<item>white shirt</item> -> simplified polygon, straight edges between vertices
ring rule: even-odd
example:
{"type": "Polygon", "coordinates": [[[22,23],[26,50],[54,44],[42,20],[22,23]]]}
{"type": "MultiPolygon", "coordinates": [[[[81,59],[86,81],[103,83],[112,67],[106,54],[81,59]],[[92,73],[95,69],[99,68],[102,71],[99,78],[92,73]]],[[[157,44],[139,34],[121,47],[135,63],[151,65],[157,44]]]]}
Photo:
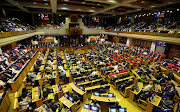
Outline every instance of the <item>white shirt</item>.
{"type": "Polygon", "coordinates": [[[149,85],[143,87],[142,91],[150,91],[151,90],[153,86],[149,84],[149,85]]]}
{"type": "Polygon", "coordinates": [[[93,75],[99,74],[96,72],[98,71],[93,71],[92,74],[93,75]]]}

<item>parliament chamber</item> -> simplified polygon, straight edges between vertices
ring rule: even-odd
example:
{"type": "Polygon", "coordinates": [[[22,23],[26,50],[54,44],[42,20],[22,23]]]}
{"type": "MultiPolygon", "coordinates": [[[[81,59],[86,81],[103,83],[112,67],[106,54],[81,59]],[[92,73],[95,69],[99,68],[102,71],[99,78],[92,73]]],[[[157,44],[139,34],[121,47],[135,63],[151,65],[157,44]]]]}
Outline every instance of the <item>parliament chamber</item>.
{"type": "Polygon", "coordinates": [[[180,21],[179,0],[1,0],[0,3],[0,112],[180,112],[180,21]]]}

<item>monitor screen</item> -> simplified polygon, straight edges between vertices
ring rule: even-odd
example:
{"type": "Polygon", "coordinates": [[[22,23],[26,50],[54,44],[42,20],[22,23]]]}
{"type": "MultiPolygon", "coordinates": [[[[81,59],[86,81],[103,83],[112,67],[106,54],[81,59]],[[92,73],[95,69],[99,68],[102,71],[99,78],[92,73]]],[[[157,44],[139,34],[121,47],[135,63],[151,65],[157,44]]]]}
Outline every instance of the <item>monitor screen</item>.
{"type": "Polygon", "coordinates": [[[99,93],[95,92],[94,94],[95,96],[99,96],[99,93]]]}
{"type": "Polygon", "coordinates": [[[68,98],[68,95],[67,94],[63,95],[67,98],[68,98]]]}
{"type": "Polygon", "coordinates": [[[84,108],[86,109],[90,109],[90,106],[86,104],[84,104],[84,108]]]}
{"type": "Polygon", "coordinates": [[[114,97],[114,94],[108,94],[108,97],[114,97]]]}
{"type": "Polygon", "coordinates": [[[126,109],[125,108],[121,108],[120,107],[119,112],[126,112],[126,109]]]}
{"type": "Polygon", "coordinates": [[[69,99],[72,103],[73,99],[72,96],[71,98],[70,96],[69,99]]]}
{"type": "Polygon", "coordinates": [[[110,109],[110,112],[116,112],[116,109],[110,109]]]}
{"type": "Polygon", "coordinates": [[[90,108],[94,111],[97,111],[99,109],[97,107],[93,106],[90,108]]]}

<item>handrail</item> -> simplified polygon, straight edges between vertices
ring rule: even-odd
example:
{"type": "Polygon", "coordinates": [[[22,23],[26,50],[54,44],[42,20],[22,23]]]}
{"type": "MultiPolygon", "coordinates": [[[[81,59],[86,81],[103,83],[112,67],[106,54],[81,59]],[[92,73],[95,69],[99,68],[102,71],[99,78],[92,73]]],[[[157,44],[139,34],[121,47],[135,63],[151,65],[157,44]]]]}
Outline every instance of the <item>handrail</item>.
{"type": "Polygon", "coordinates": [[[30,30],[26,31],[21,31],[7,32],[0,32],[0,38],[7,37],[15,36],[24,34],[36,32],[35,30],[30,30]]]}

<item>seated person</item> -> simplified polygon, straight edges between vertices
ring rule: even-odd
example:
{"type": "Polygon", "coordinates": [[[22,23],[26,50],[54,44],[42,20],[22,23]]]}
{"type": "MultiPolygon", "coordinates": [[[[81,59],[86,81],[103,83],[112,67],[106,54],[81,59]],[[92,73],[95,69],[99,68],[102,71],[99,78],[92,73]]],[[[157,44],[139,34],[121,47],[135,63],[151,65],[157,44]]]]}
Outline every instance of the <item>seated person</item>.
{"type": "Polygon", "coordinates": [[[36,78],[38,76],[36,74],[31,71],[30,70],[29,75],[31,78],[36,78]]]}
{"type": "Polygon", "coordinates": [[[52,100],[49,105],[50,108],[53,112],[57,112],[56,111],[58,108],[58,106],[56,105],[54,100],[52,100]]]}
{"type": "Polygon", "coordinates": [[[31,77],[28,75],[26,75],[26,81],[27,83],[31,83],[32,86],[34,83],[35,83],[32,78],[33,77],[31,77]]]}
{"type": "Polygon", "coordinates": [[[146,80],[146,75],[142,74],[139,76],[141,77],[140,82],[144,83],[146,80]]]}
{"type": "Polygon", "coordinates": [[[43,93],[43,97],[46,98],[47,97],[49,93],[53,93],[53,90],[45,86],[45,84],[43,82],[42,89],[43,93]]]}
{"type": "Polygon", "coordinates": [[[39,72],[39,68],[40,69],[38,65],[35,63],[34,66],[34,72],[39,72]]]}
{"type": "Polygon", "coordinates": [[[110,105],[110,108],[114,108],[118,109],[121,108],[121,107],[118,102],[115,102],[115,105],[110,105]]]}
{"type": "Polygon", "coordinates": [[[123,92],[124,92],[125,88],[128,87],[133,84],[133,79],[129,79],[128,81],[120,85],[119,89],[123,92]]]}
{"type": "Polygon", "coordinates": [[[92,106],[95,106],[99,108],[100,110],[101,108],[102,107],[98,104],[97,100],[91,100],[93,101],[89,104],[92,106]]]}
{"type": "Polygon", "coordinates": [[[29,111],[29,109],[32,109],[28,107],[31,107],[32,103],[31,102],[31,94],[30,96],[31,92],[29,94],[26,89],[23,88],[22,92],[22,96],[18,97],[18,103],[22,110],[23,109],[27,108],[27,111],[29,111]]]}
{"type": "Polygon", "coordinates": [[[162,93],[161,97],[164,98],[168,98],[168,97],[172,99],[175,94],[175,90],[174,85],[170,82],[168,83],[170,84],[162,89],[162,93]]]}
{"type": "Polygon", "coordinates": [[[151,81],[148,85],[143,87],[142,90],[144,92],[148,92],[149,91],[150,92],[151,91],[153,86],[153,82],[151,81]]]}
{"type": "Polygon", "coordinates": [[[69,96],[70,98],[71,96],[76,103],[79,99],[80,101],[80,99],[81,98],[76,95],[75,94],[73,91],[69,94],[69,96]]]}
{"type": "Polygon", "coordinates": [[[147,91],[149,92],[145,92],[144,94],[139,95],[139,98],[142,100],[146,101],[147,99],[148,98],[152,95],[151,92],[147,91]]]}

